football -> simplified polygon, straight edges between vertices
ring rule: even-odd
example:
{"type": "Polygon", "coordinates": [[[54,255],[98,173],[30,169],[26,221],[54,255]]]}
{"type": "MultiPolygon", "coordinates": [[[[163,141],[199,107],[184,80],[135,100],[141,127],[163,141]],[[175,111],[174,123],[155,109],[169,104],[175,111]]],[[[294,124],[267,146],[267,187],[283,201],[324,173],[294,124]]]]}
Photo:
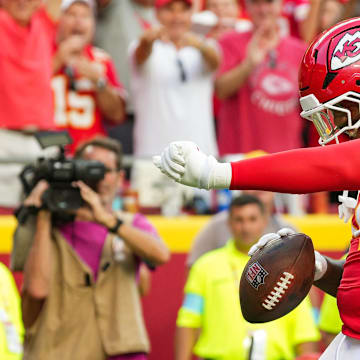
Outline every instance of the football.
{"type": "Polygon", "coordinates": [[[300,233],[296,233],[288,236],[284,236],[279,239],[268,242],[263,248],[258,250],[250,259],[244,269],[241,277],[239,290],[241,310],[244,317],[248,322],[255,323],[261,323],[271,321],[281,317],[288,313],[301,303],[308,293],[313,283],[315,267],[315,261],[314,250],[311,238],[304,234],[300,233]]]}

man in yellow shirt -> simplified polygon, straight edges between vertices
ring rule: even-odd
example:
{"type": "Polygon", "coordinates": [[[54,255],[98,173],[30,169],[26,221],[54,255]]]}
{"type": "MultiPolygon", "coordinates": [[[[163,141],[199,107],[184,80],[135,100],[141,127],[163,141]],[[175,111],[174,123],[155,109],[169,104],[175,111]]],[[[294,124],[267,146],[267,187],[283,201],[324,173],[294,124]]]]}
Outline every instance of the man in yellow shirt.
{"type": "Polygon", "coordinates": [[[4,264],[0,263],[0,285],[1,283],[0,292],[0,360],[18,360],[22,359],[23,350],[22,346],[24,330],[21,318],[21,310],[20,299],[12,274],[4,264]]]}
{"type": "Polygon", "coordinates": [[[319,334],[311,314],[311,307],[308,299],[298,306],[294,311],[282,318],[272,322],[263,324],[250,324],[243,319],[240,308],[238,290],[238,286],[242,271],[249,259],[247,252],[263,233],[266,223],[263,204],[256,197],[244,194],[233,200],[229,210],[229,226],[233,237],[224,247],[210,252],[199,258],[191,268],[185,288],[185,297],[177,319],[177,330],[175,344],[175,360],[190,360],[193,353],[204,359],[219,360],[245,360],[249,359],[284,360],[293,359],[298,355],[317,351],[315,342],[319,340],[319,334]]]}

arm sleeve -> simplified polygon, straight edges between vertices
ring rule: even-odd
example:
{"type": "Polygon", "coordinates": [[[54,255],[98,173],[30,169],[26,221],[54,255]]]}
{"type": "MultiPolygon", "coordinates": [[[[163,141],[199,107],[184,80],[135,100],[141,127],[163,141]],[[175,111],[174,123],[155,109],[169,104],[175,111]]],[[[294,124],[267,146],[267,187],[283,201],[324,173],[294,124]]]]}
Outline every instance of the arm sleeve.
{"type": "Polygon", "coordinates": [[[232,177],[230,189],[255,189],[289,193],[308,193],[322,191],[351,190],[358,190],[360,187],[360,176],[358,176],[358,167],[360,170],[360,156],[356,156],[357,150],[360,150],[360,139],[324,147],[305,148],[277,153],[258,158],[244,160],[237,162],[231,163],[232,169],[232,177]]]}

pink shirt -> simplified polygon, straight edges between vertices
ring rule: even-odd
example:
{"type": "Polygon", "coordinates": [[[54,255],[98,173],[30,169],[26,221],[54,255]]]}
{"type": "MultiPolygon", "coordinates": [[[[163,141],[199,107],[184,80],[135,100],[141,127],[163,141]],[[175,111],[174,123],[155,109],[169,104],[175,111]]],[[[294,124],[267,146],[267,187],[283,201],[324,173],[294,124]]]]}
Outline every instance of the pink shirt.
{"type": "Polygon", "coordinates": [[[55,32],[55,24],[49,19],[43,7],[33,15],[30,23],[27,27],[23,27],[16,23],[12,17],[4,10],[0,8],[0,77],[1,81],[0,92],[0,128],[21,129],[30,125],[34,125],[41,129],[48,129],[53,127],[53,104],[50,84],[52,69],[52,49],[55,32]]]}
{"type": "MultiPolygon", "coordinates": [[[[297,39],[289,37],[281,38],[280,43],[270,56],[253,71],[243,86],[238,90],[236,94],[222,101],[218,119],[218,142],[220,155],[243,153],[259,149],[269,152],[276,152],[301,147],[301,137],[302,121],[299,115],[298,75],[298,67],[306,48],[304,43],[297,39]]],[[[222,38],[219,42],[223,52],[223,61],[219,71],[219,75],[225,73],[240,64],[245,58],[247,45],[252,35],[252,32],[240,33],[232,32],[222,38]]]]}
{"type": "MultiPolygon", "coordinates": [[[[91,269],[94,277],[94,281],[96,281],[102,250],[108,231],[105,227],[93,222],[78,221],[74,222],[71,222],[64,225],[60,228],[62,234],[70,245],[71,245],[78,255],[91,269]]],[[[142,214],[135,214],[132,224],[134,227],[149,233],[155,236],[158,236],[157,231],[142,214]]]]}

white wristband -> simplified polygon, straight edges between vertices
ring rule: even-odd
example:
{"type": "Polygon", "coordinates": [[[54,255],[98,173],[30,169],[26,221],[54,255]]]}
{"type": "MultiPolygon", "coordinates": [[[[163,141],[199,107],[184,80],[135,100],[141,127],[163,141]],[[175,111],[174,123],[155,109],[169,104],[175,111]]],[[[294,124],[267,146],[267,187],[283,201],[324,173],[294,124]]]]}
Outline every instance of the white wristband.
{"type": "Polygon", "coordinates": [[[322,278],[327,270],[327,262],[324,256],[322,256],[319,252],[315,250],[314,252],[315,254],[315,268],[314,281],[316,281],[322,278]]]}
{"type": "Polygon", "coordinates": [[[216,163],[213,169],[210,179],[210,188],[216,189],[220,189],[229,188],[231,183],[232,175],[232,168],[230,163],[216,163]]]}

